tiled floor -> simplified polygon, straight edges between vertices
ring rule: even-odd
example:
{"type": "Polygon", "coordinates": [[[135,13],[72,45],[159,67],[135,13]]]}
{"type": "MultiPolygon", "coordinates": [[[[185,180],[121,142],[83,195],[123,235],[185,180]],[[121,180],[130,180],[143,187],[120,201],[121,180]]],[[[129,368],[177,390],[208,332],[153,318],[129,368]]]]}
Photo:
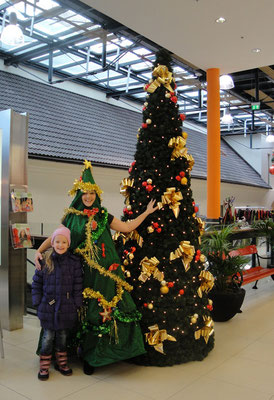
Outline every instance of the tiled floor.
{"type": "Polygon", "coordinates": [[[0,400],[21,400],[25,399],[46,400],[57,400],[61,399],[76,400],[85,400],[89,399],[98,400],[146,400],[150,399],[165,400],[229,400],[274,400],[274,283],[270,278],[259,281],[259,290],[252,290],[250,286],[246,286],[247,293],[242,309],[243,313],[224,323],[215,323],[216,339],[216,344],[214,349],[205,360],[172,367],[161,368],[136,366],[125,363],[121,363],[98,369],[93,376],[87,376],[82,373],[81,365],[77,363],[72,365],[74,372],[71,377],[64,377],[52,368],[49,381],[42,382],[37,379],[38,359],[35,353],[39,329],[39,323],[36,317],[29,315],[24,318],[24,329],[9,332],[4,330],[4,339],[5,359],[0,359],[0,400]]]}

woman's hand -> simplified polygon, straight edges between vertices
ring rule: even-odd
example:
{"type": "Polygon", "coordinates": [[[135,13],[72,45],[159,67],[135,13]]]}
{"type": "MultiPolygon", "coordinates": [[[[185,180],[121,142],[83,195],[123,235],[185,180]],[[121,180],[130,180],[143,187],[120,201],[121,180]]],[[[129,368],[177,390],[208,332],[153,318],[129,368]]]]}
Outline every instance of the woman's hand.
{"type": "Polygon", "coordinates": [[[157,205],[156,206],[155,208],[154,205],[156,201],[155,198],[154,200],[150,200],[150,201],[147,206],[146,212],[148,215],[152,213],[158,209],[159,209],[157,205]]]}
{"type": "Polygon", "coordinates": [[[35,265],[36,269],[40,271],[41,269],[41,267],[40,260],[44,259],[42,258],[42,254],[38,251],[36,251],[34,261],[35,261],[35,265]]]}

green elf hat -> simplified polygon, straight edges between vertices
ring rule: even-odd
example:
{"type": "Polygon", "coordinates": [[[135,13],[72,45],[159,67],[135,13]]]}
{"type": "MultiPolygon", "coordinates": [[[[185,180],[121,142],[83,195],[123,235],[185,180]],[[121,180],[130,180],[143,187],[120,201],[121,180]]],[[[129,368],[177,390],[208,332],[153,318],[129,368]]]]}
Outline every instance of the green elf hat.
{"type": "Polygon", "coordinates": [[[103,193],[99,186],[95,183],[92,173],[92,166],[90,162],[86,160],[84,162],[84,168],[82,169],[82,173],[79,179],[74,181],[73,187],[69,192],[69,194],[74,197],[78,190],[80,190],[84,193],[92,191],[95,191],[99,198],[101,199],[101,194],[103,193]]]}

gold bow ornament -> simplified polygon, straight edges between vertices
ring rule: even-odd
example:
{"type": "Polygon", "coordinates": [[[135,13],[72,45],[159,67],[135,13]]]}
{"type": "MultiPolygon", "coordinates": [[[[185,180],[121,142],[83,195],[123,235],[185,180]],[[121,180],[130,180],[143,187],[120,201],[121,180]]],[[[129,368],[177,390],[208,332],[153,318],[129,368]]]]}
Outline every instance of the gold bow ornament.
{"type": "Polygon", "coordinates": [[[209,338],[214,332],[214,327],[213,329],[214,323],[211,317],[209,316],[203,316],[203,317],[205,324],[202,328],[194,332],[194,336],[196,340],[200,339],[201,335],[203,337],[206,343],[208,343],[209,338]]]}
{"type": "Polygon", "coordinates": [[[144,88],[144,90],[150,93],[154,93],[155,90],[162,85],[170,92],[174,92],[174,90],[170,85],[174,80],[172,74],[165,65],[160,65],[156,67],[155,67],[152,73],[152,75],[156,78],[151,82],[153,83],[147,84],[144,88]]]}
{"type": "Polygon", "coordinates": [[[164,205],[168,204],[170,209],[172,209],[173,212],[176,218],[178,217],[180,210],[179,206],[180,208],[181,203],[180,202],[183,198],[182,194],[179,190],[177,193],[175,187],[170,187],[172,188],[167,188],[166,192],[162,195],[162,199],[161,197],[162,202],[158,202],[158,208],[161,209],[164,205]]]}
{"type": "Polygon", "coordinates": [[[134,181],[134,179],[126,178],[125,178],[121,181],[120,186],[120,192],[126,199],[126,204],[129,204],[129,199],[130,191],[129,189],[133,187],[134,181]]]}
{"type": "Polygon", "coordinates": [[[151,275],[160,282],[164,280],[164,273],[160,271],[157,267],[158,263],[159,265],[159,260],[155,257],[153,257],[149,259],[148,257],[144,257],[140,262],[140,264],[142,267],[142,271],[138,279],[143,282],[147,282],[146,281],[151,275]]]}
{"type": "Polygon", "coordinates": [[[125,234],[121,232],[116,232],[112,237],[115,242],[120,236],[122,237],[123,245],[129,240],[135,240],[140,247],[142,247],[143,243],[143,239],[136,230],[134,230],[130,232],[126,234],[125,234]]]}
{"type": "Polygon", "coordinates": [[[214,284],[214,278],[212,274],[208,271],[204,270],[203,269],[199,275],[199,279],[201,280],[201,284],[197,291],[200,298],[202,298],[203,292],[208,293],[213,288],[214,284]]]}
{"type": "Polygon", "coordinates": [[[169,140],[168,147],[173,148],[174,148],[173,151],[171,155],[171,160],[175,160],[175,158],[186,156],[187,152],[187,148],[185,147],[186,143],[186,140],[181,136],[176,136],[178,137],[174,137],[169,140]]]}
{"type": "Polygon", "coordinates": [[[147,328],[151,331],[147,333],[145,333],[146,341],[147,341],[149,345],[154,346],[154,349],[159,352],[163,354],[165,354],[163,350],[163,341],[167,340],[172,341],[176,341],[176,338],[168,334],[166,330],[162,329],[163,330],[159,330],[159,328],[157,324],[154,325],[147,328]]]}
{"type": "Polygon", "coordinates": [[[190,268],[190,264],[193,258],[195,253],[195,249],[193,245],[190,245],[190,241],[182,241],[179,246],[175,251],[170,253],[170,261],[172,261],[176,259],[181,257],[186,273],[190,268]]]}

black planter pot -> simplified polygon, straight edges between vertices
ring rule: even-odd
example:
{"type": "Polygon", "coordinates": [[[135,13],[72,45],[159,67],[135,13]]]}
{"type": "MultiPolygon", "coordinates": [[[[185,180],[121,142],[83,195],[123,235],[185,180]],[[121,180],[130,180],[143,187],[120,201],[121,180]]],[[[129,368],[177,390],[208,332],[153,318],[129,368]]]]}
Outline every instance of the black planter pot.
{"type": "Polygon", "coordinates": [[[235,314],[242,312],[240,309],[243,303],[245,295],[245,289],[240,288],[236,291],[226,292],[210,292],[208,295],[213,302],[212,319],[217,322],[223,322],[227,321],[235,316],[235,314]]]}

